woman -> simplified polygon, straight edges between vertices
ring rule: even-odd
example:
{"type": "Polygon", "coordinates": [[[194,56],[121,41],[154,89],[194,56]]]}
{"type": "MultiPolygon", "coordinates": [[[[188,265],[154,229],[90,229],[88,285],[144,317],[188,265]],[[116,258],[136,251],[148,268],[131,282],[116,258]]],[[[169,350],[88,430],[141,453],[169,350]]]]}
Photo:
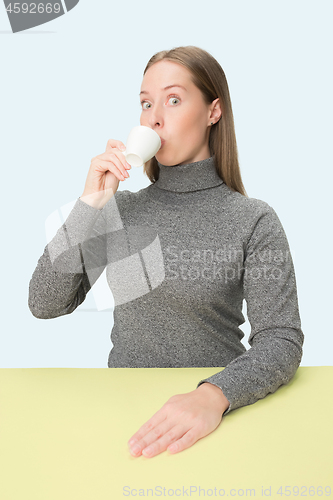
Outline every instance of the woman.
{"type": "Polygon", "coordinates": [[[167,450],[172,453],[182,451],[217,428],[223,415],[236,408],[254,403],[292,379],[301,361],[303,338],[299,313],[294,269],[285,233],[275,212],[266,202],[246,196],[240,174],[231,103],[226,78],[220,65],[210,54],[196,47],[179,47],[153,55],[145,70],[140,95],[142,110],[140,123],[155,130],[161,138],[162,147],[143,169],[153,184],[137,193],[117,190],[120,182],[127,178],[130,167],[121,151],[126,147],[119,141],[109,140],[105,152],[92,160],[84,190],[61,229],[45,249],[30,282],[29,307],[36,317],[49,318],[71,313],[85,298],[86,294],[107,265],[107,280],[115,296],[114,323],[111,336],[113,344],[108,363],[108,367],[181,367],[226,366],[224,370],[198,383],[197,388],[189,393],[174,395],[129,441],[131,455],[151,457],[167,450]],[[244,297],[247,303],[247,315],[252,326],[248,352],[240,341],[244,335],[239,327],[244,321],[242,306],[244,297]]]}

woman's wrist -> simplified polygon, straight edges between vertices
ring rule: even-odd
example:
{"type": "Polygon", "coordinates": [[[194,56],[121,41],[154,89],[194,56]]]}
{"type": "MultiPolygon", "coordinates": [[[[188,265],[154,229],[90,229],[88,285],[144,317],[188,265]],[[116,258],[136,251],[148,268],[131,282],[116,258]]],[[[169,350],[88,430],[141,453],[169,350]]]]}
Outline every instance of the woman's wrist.
{"type": "Polygon", "coordinates": [[[84,193],[80,196],[80,200],[87,204],[88,205],[96,209],[102,209],[108,200],[102,192],[99,192],[91,194],[86,194],[84,193]]]}
{"type": "Polygon", "coordinates": [[[200,390],[203,392],[205,392],[218,400],[220,405],[221,405],[222,415],[227,410],[230,405],[230,403],[226,397],[223,393],[222,389],[221,389],[217,386],[208,382],[204,382],[195,390],[200,390]]]}

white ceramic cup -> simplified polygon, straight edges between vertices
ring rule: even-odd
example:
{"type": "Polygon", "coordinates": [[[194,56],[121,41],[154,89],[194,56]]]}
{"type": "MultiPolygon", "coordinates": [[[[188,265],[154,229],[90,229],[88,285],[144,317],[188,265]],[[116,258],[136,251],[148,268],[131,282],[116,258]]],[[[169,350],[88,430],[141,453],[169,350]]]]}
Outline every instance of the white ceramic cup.
{"type": "Polygon", "coordinates": [[[122,152],[125,156],[126,160],[131,166],[140,167],[149,160],[157,153],[161,146],[161,141],[159,135],[151,128],[144,126],[135,126],[130,132],[126,144],[126,150],[122,152]]]}

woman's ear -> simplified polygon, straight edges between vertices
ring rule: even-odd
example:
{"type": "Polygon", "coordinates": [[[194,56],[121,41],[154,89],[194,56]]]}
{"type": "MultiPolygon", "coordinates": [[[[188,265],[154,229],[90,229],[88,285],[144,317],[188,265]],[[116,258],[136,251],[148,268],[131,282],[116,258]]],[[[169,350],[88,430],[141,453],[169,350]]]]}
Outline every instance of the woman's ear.
{"type": "Polygon", "coordinates": [[[209,126],[212,122],[214,124],[218,122],[222,115],[222,111],[219,98],[218,98],[211,102],[210,109],[209,126]]]}

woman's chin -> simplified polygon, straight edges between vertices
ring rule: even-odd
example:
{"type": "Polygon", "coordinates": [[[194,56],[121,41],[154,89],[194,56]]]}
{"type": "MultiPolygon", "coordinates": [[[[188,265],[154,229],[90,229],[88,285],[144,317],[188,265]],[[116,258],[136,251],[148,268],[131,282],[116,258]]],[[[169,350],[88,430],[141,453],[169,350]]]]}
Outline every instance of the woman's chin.
{"type": "Polygon", "coordinates": [[[177,162],[180,160],[175,157],[171,157],[170,155],[164,154],[163,155],[164,152],[160,150],[155,156],[156,160],[161,164],[165,166],[173,166],[178,164],[177,162]]]}

